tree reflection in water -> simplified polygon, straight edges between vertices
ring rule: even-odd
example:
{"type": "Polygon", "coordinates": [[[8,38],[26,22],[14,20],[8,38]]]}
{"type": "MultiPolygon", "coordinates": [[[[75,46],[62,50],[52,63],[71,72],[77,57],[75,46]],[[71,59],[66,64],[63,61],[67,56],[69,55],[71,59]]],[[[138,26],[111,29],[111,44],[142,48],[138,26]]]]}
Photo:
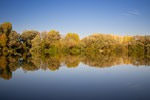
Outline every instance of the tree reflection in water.
{"type": "Polygon", "coordinates": [[[36,71],[40,69],[44,70],[48,70],[53,71],[59,70],[60,67],[65,65],[68,68],[74,68],[79,66],[79,63],[82,63],[87,65],[91,67],[96,67],[100,68],[111,67],[115,65],[128,64],[126,65],[131,64],[135,66],[140,66],[144,65],[146,66],[150,66],[150,56],[144,55],[146,54],[129,54],[128,52],[124,52],[118,53],[120,52],[103,53],[91,52],[93,53],[84,53],[76,55],[68,54],[64,53],[49,55],[44,55],[34,54],[30,55],[30,54],[16,55],[18,56],[10,55],[4,55],[0,56],[0,77],[6,80],[8,80],[12,78],[12,72],[18,70],[16,69],[22,68],[25,72],[30,71],[36,71]]]}

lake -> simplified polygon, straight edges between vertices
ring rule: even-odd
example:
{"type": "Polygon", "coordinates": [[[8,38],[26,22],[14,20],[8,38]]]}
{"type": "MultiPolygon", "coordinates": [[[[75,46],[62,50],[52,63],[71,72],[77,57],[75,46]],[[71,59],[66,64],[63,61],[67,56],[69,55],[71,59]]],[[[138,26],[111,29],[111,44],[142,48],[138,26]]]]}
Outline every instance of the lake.
{"type": "Polygon", "coordinates": [[[61,100],[66,99],[70,100],[74,99],[79,100],[101,100],[99,99],[106,100],[150,100],[150,58],[145,55],[138,55],[116,54],[100,54],[94,53],[96,54],[88,54],[72,55],[68,54],[46,55],[42,56],[36,55],[24,55],[18,56],[12,55],[6,56],[2,55],[0,58],[0,84],[1,82],[0,91],[0,100],[43,100],[61,100]]]}

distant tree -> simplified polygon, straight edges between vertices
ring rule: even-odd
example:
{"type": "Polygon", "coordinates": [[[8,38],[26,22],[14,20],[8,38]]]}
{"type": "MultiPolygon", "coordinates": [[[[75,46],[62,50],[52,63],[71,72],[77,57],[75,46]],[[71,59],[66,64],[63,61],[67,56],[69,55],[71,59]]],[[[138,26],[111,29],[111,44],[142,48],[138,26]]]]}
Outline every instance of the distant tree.
{"type": "Polygon", "coordinates": [[[45,45],[46,43],[46,48],[52,47],[57,45],[58,44],[61,37],[60,36],[59,32],[54,30],[51,31],[47,34],[46,41],[45,45]]]}
{"type": "Polygon", "coordinates": [[[75,40],[67,36],[66,37],[61,39],[61,42],[62,48],[70,49],[74,48],[78,48],[78,42],[75,40]]]}
{"type": "Polygon", "coordinates": [[[104,48],[106,44],[104,41],[105,37],[104,39],[105,35],[103,34],[95,34],[91,35],[82,39],[81,42],[85,44],[84,47],[84,48],[93,49],[104,49],[104,48]]]}
{"type": "Polygon", "coordinates": [[[128,36],[124,36],[123,39],[125,42],[129,42],[127,41],[131,40],[132,37],[127,35],[128,36]]]}
{"type": "Polygon", "coordinates": [[[3,33],[1,37],[0,42],[3,48],[7,46],[7,41],[8,41],[7,37],[5,33],[3,33]]]}
{"type": "Polygon", "coordinates": [[[117,44],[122,44],[123,40],[123,37],[118,35],[113,35],[114,40],[117,40],[115,41],[116,43],[117,44]]]}
{"type": "Polygon", "coordinates": [[[79,42],[80,38],[79,38],[78,34],[74,33],[67,33],[67,35],[65,37],[61,38],[61,47],[67,49],[79,49],[79,42]]]}
{"type": "Polygon", "coordinates": [[[0,37],[2,34],[2,29],[0,24],[0,37]]]}
{"type": "Polygon", "coordinates": [[[21,48],[22,46],[21,39],[21,35],[15,31],[11,31],[8,37],[9,37],[9,41],[8,44],[9,48],[21,48]]]}
{"type": "Polygon", "coordinates": [[[41,34],[41,49],[44,50],[45,48],[46,42],[47,32],[46,31],[42,31],[41,34]]]}
{"type": "Polygon", "coordinates": [[[39,33],[37,36],[36,34],[36,37],[30,42],[32,42],[32,46],[30,50],[32,53],[41,53],[41,38],[39,33]]]}
{"type": "Polygon", "coordinates": [[[93,49],[98,50],[101,52],[103,52],[105,49],[105,51],[109,51],[109,52],[115,49],[116,47],[117,46],[122,44],[123,40],[124,39],[120,36],[113,35],[109,34],[95,34],[91,35],[82,39],[80,43],[81,43],[82,47],[82,49],[95,50],[93,49]]]}
{"type": "Polygon", "coordinates": [[[1,26],[2,33],[5,33],[7,37],[9,35],[12,29],[12,24],[8,22],[4,22],[6,23],[2,23],[1,26]]]}
{"type": "Polygon", "coordinates": [[[79,41],[80,39],[78,35],[79,34],[73,33],[67,33],[66,37],[72,39],[76,41],[79,41]]]}
{"type": "Polygon", "coordinates": [[[47,32],[46,31],[42,31],[41,34],[41,39],[44,40],[45,40],[47,36],[47,32]]]}
{"type": "Polygon", "coordinates": [[[150,44],[150,35],[146,35],[145,38],[145,45],[146,45],[150,44]]]}
{"type": "Polygon", "coordinates": [[[27,47],[31,48],[31,40],[35,38],[37,34],[41,34],[37,31],[30,30],[32,31],[24,31],[21,36],[23,41],[25,42],[27,47]]]}

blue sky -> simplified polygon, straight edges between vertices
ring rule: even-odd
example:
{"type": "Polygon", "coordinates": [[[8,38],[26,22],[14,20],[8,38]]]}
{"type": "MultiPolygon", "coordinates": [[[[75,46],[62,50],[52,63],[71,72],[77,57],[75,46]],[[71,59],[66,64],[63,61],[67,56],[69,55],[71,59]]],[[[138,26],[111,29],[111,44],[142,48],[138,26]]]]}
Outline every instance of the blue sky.
{"type": "Polygon", "coordinates": [[[11,22],[13,25],[13,29],[20,33],[25,29],[30,30],[46,31],[53,30],[58,30],[61,34],[65,34],[69,32],[75,33],[79,33],[80,37],[84,37],[90,35],[94,33],[101,33],[121,35],[134,35],[138,34],[141,35],[150,34],[150,0],[0,0],[0,23],[7,22],[11,22]]]}

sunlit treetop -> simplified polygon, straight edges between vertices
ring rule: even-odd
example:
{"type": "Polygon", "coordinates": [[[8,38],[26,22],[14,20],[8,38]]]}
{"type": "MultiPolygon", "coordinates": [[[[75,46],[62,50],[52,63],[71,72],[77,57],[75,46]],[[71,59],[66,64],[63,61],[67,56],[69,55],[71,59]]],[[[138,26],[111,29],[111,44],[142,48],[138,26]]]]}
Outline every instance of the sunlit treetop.
{"type": "Polygon", "coordinates": [[[30,30],[29,31],[25,31],[22,33],[22,37],[25,38],[30,38],[32,39],[38,34],[40,33],[38,31],[30,30]]]}
{"type": "Polygon", "coordinates": [[[48,34],[55,34],[60,32],[53,30],[51,30],[51,32],[50,30],[48,34]]]}
{"type": "Polygon", "coordinates": [[[133,37],[126,35],[128,36],[124,36],[123,39],[126,43],[127,42],[131,40],[132,38],[133,37]]]}
{"type": "Polygon", "coordinates": [[[35,38],[37,36],[35,35],[41,34],[37,31],[32,30],[28,31],[24,31],[21,36],[23,41],[27,44],[26,45],[30,47],[31,45],[31,40],[35,38]]]}
{"type": "Polygon", "coordinates": [[[8,36],[12,29],[12,24],[8,22],[4,22],[6,23],[2,23],[1,26],[2,33],[4,33],[8,36]]]}
{"type": "Polygon", "coordinates": [[[47,39],[49,41],[55,41],[60,39],[60,35],[58,31],[52,30],[48,32],[47,39]]]}
{"type": "Polygon", "coordinates": [[[9,37],[8,46],[12,48],[18,47],[17,48],[21,47],[21,42],[20,41],[21,39],[20,34],[15,31],[11,31],[8,37],[9,37]]]}
{"type": "Polygon", "coordinates": [[[74,33],[67,33],[66,37],[72,39],[76,41],[79,41],[80,39],[78,34],[74,33]]]}

